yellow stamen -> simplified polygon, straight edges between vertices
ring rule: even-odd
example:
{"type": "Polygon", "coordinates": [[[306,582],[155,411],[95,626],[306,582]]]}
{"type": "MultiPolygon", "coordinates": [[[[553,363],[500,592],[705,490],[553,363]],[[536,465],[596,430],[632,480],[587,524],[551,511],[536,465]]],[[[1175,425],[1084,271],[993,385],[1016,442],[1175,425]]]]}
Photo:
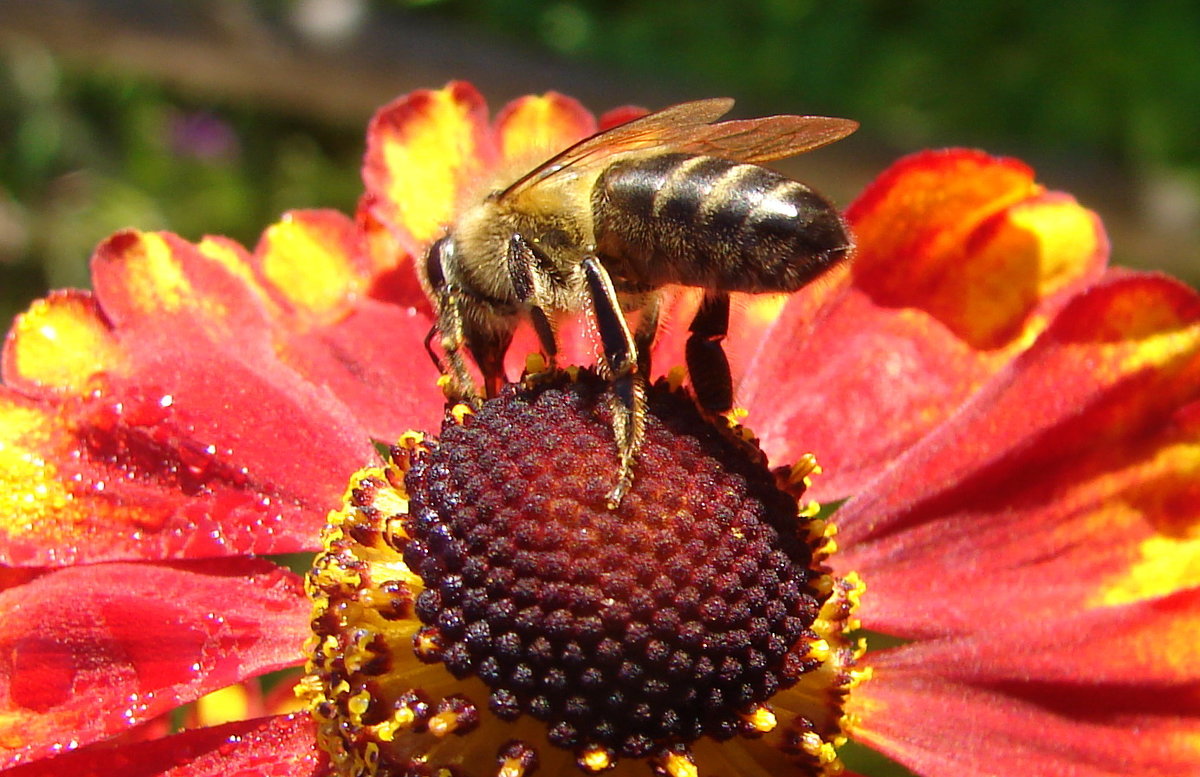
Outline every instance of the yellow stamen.
{"type": "Polygon", "coordinates": [[[594,773],[598,773],[604,771],[612,766],[613,762],[607,750],[594,746],[583,751],[579,759],[579,765],[583,768],[594,773]]]}
{"type": "Polygon", "coordinates": [[[525,743],[518,740],[513,740],[499,753],[498,760],[500,764],[496,777],[522,777],[537,767],[538,759],[536,751],[525,743]]]}
{"type": "Polygon", "coordinates": [[[810,453],[805,453],[792,466],[789,475],[789,482],[797,485],[802,484],[806,486],[811,484],[805,479],[812,475],[820,473],[821,469],[814,454],[810,453]]]}
{"type": "Polygon", "coordinates": [[[361,716],[366,713],[370,705],[371,697],[368,691],[364,690],[347,699],[347,709],[353,719],[356,723],[361,725],[361,716]]]}
{"type": "Polygon", "coordinates": [[[670,777],[697,777],[698,773],[698,768],[693,758],[689,754],[669,753],[661,758],[661,765],[670,777]]]}
{"type": "Polygon", "coordinates": [[[455,731],[459,726],[459,716],[455,711],[447,710],[436,714],[429,720],[428,725],[429,731],[437,737],[443,737],[455,731]]]}
{"type": "Polygon", "coordinates": [[[497,773],[497,777],[524,777],[525,772],[525,768],[517,758],[506,758],[502,763],[497,773]]]}
{"type": "Polygon", "coordinates": [[[442,648],[436,633],[432,630],[423,630],[414,637],[414,651],[418,656],[429,657],[437,656],[440,652],[442,648]]]}
{"type": "Polygon", "coordinates": [[[755,731],[762,733],[767,733],[773,730],[777,725],[777,718],[771,709],[764,705],[759,705],[749,713],[744,714],[742,717],[755,731]]]}
{"type": "Polygon", "coordinates": [[[455,421],[461,426],[464,422],[465,418],[473,413],[473,411],[468,405],[461,403],[454,405],[451,411],[451,414],[455,421]]]}
{"type": "Polygon", "coordinates": [[[821,765],[826,766],[838,762],[836,748],[832,743],[824,741],[819,735],[813,732],[808,732],[801,735],[800,740],[801,749],[818,761],[821,765]]]}

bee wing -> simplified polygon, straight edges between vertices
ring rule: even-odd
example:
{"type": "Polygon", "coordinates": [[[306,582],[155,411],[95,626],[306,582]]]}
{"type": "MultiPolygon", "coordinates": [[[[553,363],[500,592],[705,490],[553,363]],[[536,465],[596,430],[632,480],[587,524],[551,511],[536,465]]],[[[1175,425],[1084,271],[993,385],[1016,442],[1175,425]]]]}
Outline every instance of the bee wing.
{"type": "Polygon", "coordinates": [[[511,197],[554,176],[580,172],[604,164],[615,155],[646,148],[659,146],[674,147],[729,111],[734,101],[729,98],[712,98],[678,104],[637,118],[584,139],[556,155],[527,173],[504,190],[498,197],[503,198],[511,197]]]}
{"type": "Polygon", "coordinates": [[[776,115],[762,118],[721,122],[704,127],[681,140],[676,146],[678,150],[756,164],[800,154],[840,140],[855,131],[859,125],[854,120],[817,116],[776,115]]]}

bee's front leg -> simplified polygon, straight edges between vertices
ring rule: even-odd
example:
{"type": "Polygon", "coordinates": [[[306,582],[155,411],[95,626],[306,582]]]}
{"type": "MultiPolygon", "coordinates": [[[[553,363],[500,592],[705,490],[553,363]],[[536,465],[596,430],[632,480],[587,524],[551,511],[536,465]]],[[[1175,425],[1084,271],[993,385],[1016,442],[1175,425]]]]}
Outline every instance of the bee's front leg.
{"type": "Polygon", "coordinates": [[[464,326],[461,295],[451,286],[444,286],[436,290],[437,321],[425,339],[425,347],[440,372],[452,381],[449,395],[454,399],[464,401],[477,408],[481,400],[481,396],[467,367],[462,352],[467,343],[464,326]],[[449,365],[444,363],[432,346],[435,337],[449,365]]]}
{"type": "Polygon", "coordinates": [[[604,366],[613,389],[612,422],[620,459],[617,482],[607,496],[608,508],[615,509],[632,485],[634,464],[645,435],[646,395],[646,377],[638,368],[638,347],[622,313],[618,296],[610,276],[596,257],[587,257],[582,264],[602,344],[604,366]]]}

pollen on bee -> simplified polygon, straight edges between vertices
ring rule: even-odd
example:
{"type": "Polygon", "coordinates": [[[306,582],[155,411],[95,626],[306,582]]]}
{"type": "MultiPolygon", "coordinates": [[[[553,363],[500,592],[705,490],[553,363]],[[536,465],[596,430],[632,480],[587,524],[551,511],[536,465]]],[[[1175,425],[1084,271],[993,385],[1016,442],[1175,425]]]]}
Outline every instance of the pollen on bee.
{"type": "Polygon", "coordinates": [[[463,425],[466,418],[474,412],[469,406],[463,403],[459,403],[454,405],[450,412],[456,423],[460,425],[463,425]]]}

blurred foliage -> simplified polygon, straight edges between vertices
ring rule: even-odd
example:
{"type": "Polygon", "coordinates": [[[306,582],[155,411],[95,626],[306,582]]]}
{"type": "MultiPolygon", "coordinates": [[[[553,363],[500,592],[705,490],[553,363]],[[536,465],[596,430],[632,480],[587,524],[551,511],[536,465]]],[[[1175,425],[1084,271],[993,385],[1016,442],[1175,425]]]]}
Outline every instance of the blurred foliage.
{"type": "Polygon", "coordinates": [[[8,46],[0,63],[0,216],[0,314],[11,317],[31,295],[47,287],[87,286],[87,258],[98,241],[118,228],[170,229],[193,241],[207,234],[225,234],[252,248],[262,229],[289,208],[332,207],[351,212],[360,191],[361,131],[338,130],[249,106],[201,103],[153,83],[121,74],[64,70],[46,51],[31,45],[8,46]]]}
{"type": "MultiPolygon", "coordinates": [[[[692,84],[694,93],[737,95],[748,112],[818,112],[855,117],[898,150],[951,143],[1071,160],[1109,159],[1135,171],[1169,170],[1175,222],[1192,225],[1200,202],[1200,55],[1200,4],[1187,0],[972,3],[784,0],[662,0],[652,3],[615,0],[259,0],[246,11],[283,26],[301,17],[348,35],[380,18],[433,20],[530,54],[540,51],[666,84],[692,84]]],[[[210,102],[128,74],[65,68],[35,42],[10,37],[0,40],[0,315],[10,315],[42,288],[87,284],[86,259],[97,240],[121,227],[168,228],[190,239],[220,232],[251,246],[262,228],[289,207],[353,208],[360,185],[361,128],[337,128],[243,103],[210,102]]],[[[1114,197],[1135,199],[1137,192],[1114,191],[1114,197]]]]}
{"type": "Polygon", "coordinates": [[[898,145],[915,146],[946,139],[992,145],[1001,142],[1087,154],[1104,153],[1129,162],[1200,166],[1196,132],[1200,125],[1200,5],[1190,0],[1113,0],[1101,3],[1085,0],[948,3],[935,0],[892,2],[885,0],[761,0],[752,4],[736,0],[638,2],[633,0],[442,0],[427,9],[527,44],[533,38],[552,50],[668,80],[692,81],[716,91],[726,91],[777,110],[839,111],[896,137],[898,145]]]}

